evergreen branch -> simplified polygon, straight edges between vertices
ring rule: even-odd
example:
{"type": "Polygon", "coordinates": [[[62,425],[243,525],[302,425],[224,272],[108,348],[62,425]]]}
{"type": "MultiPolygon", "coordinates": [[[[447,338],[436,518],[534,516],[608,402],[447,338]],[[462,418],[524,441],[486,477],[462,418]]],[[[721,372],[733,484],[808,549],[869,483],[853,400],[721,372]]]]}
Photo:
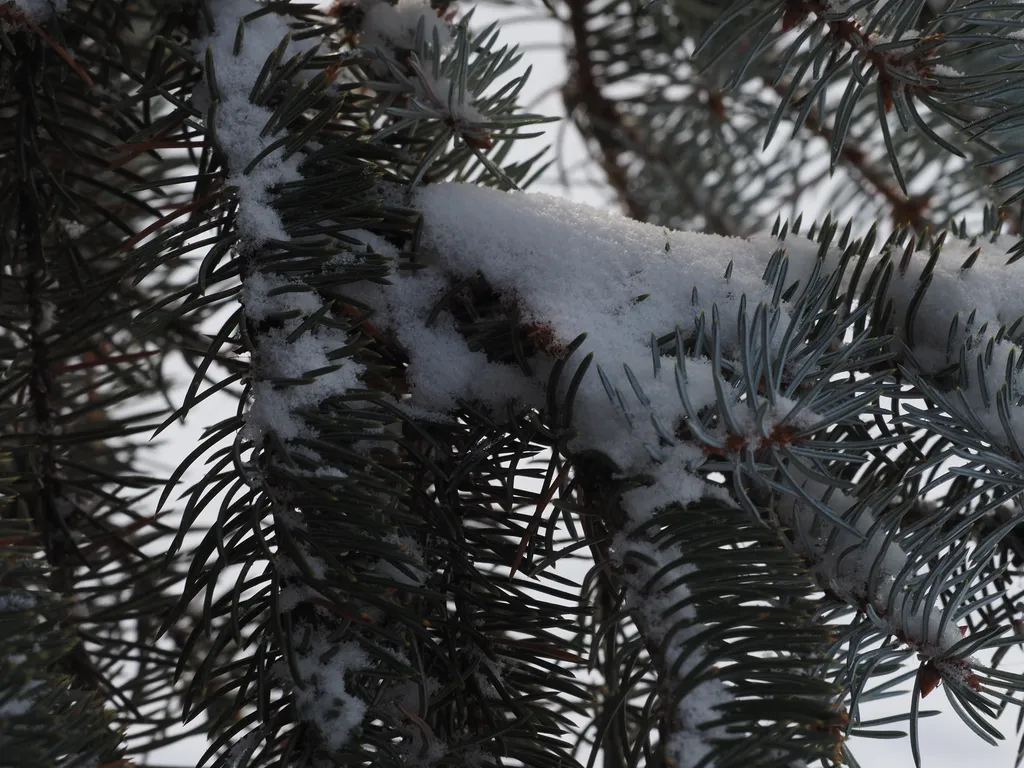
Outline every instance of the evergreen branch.
{"type": "MultiPolygon", "coordinates": [[[[124,282],[125,264],[108,258],[122,237],[156,207],[117,188],[140,180],[138,163],[107,173],[101,154],[126,140],[138,117],[115,94],[127,77],[98,41],[125,30],[127,21],[104,5],[72,3],[66,14],[38,16],[29,11],[5,31],[0,66],[13,75],[5,81],[4,141],[0,147],[0,174],[5,180],[3,201],[7,231],[0,249],[5,268],[0,315],[0,346],[5,364],[2,444],[18,477],[0,515],[7,526],[33,521],[47,566],[45,573],[34,571],[24,586],[38,589],[35,621],[40,652],[25,672],[29,687],[46,680],[50,692],[40,697],[13,690],[12,706],[27,718],[4,721],[3,740],[26,765],[115,762],[118,754],[138,754],[139,742],[118,732],[137,725],[160,737],[178,720],[165,706],[175,697],[172,660],[154,637],[155,626],[146,611],[162,612],[180,576],[173,567],[161,573],[144,551],[170,532],[166,526],[136,509],[159,481],[136,469],[141,447],[134,437],[155,414],[141,409],[131,416],[117,411],[122,403],[145,392],[158,395],[164,387],[157,364],[173,350],[138,340],[127,330],[142,298],[124,282]],[[79,740],[79,719],[90,727],[89,742],[79,740]],[[69,729],[67,737],[52,732],[62,721],[69,729]],[[51,705],[53,710],[41,722],[37,715],[51,705]],[[111,651],[131,647],[131,657],[111,651]]],[[[166,272],[155,274],[146,289],[159,289],[168,282],[166,272]]],[[[135,55],[131,45],[124,46],[122,64],[135,55]]]]}
{"type": "MultiPolygon", "coordinates": [[[[587,140],[615,151],[621,179],[612,186],[628,182],[629,194],[648,211],[647,219],[677,227],[690,223],[684,217],[708,211],[719,223],[700,227],[725,234],[741,234],[757,230],[757,222],[736,226],[752,209],[772,199],[762,214],[774,216],[779,205],[794,204],[802,191],[822,181],[805,173],[813,161],[814,138],[824,138],[831,144],[833,165],[849,166],[849,182],[836,185],[832,199],[851,208],[884,199],[899,218],[924,224],[926,217],[916,196],[909,207],[899,174],[912,179],[938,172],[952,181],[929,196],[928,205],[939,224],[961,213],[974,196],[989,197],[979,186],[983,173],[992,181],[995,167],[978,170],[941,152],[922,153],[916,136],[895,131],[882,151],[900,158],[895,179],[868,162],[870,143],[842,150],[846,138],[856,127],[864,137],[877,138],[878,126],[875,99],[844,100],[841,135],[827,125],[835,107],[825,99],[810,99],[826,112],[813,118],[816,126],[803,125],[810,106],[792,102],[792,95],[776,84],[785,79],[780,67],[804,63],[802,53],[763,57],[756,68],[743,69],[744,79],[767,83],[781,98],[774,116],[765,110],[764,93],[755,87],[722,89],[726,67],[716,64],[698,72],[703,63],[686,52],[706,19],[722,14],[722,9],[689,9],[678,25],[659,24],[656,9],[637,15],[630,7],[613,5],[582,12],[587,49],[636,51],[608,62],[590,61],[594,83],[607,76],[619,91],[632,90],[637,94],[621,96],[613,106],[614,123],[603,120],[600,132],[580,117],[587,111],[582,104],[571,113],[587,140]],[[759,162],[757,140],[744,141],[755,125],[772,137],[783,118],[799,129],[783,152],[776,152],[769,162],[759,162]],[[731,185],[730,174],[721,179],[716,168],[728,166],[746,181],[740,186],[731,185]]],[[[927,128],[979,161],[988,157],[981,147],[966,144],[929,113],[923,115],[927,128]]],[[[833,81],[852,76],[852,64],[839,62],[827,74],[833,81]]],[[[739,43],[756,53],[752,40],[739,43]]],[[[575,14],[565,22],[571,34],[575,14]]],[[[571,57],[573,73],[580,67],[571,57]]]]}
{"type": "MultiPolygon", "coordinates": [[[[489,755],[500,747],[520,756],[565,752],[549,735],[565,726],[548,682],[554,674],[562,694],[578,697],[565,663],[582,657],[551,642],[550,627],[568,627],[570,619],[529,595],[524,583],[500,581],[507,598],[479,602],[498,582],[488,566],[485,541],[475,542],[476,563],[457,556],[466,539],[476,540],[493,492],[466,477],[470,468],[499,461],[474,449],[477,437],[445,436],[454,454],[436,453],[437,438],[416,444],[382,429],[394,420],[378,387],[401,378],[362,351],[368,343],[401,366],[400,352],[368,317],[354,282],[367,278],[383,284],[395,253],[390,241],[357,229],[365,225],[390,237],[409,236],[415,221],[406,211],[376,205],[368,193],[376,181],[369,157],[400,169],[412,155],[382,142],[352,142],[375,112],[396,118],[376,136],[400,147],[420,144],[424,127],[431,131],[429,155],[410,173],[413,179],[437,168],[464,174],[469,156],[479,157],[493,184],[520,177],[526,167],[507,171],[466,150],[486,108],[489,122],[514,128],[533,119],[509,115],[515,101],[482,93],[514,60],[513,52],[480,45],[471,56],[464,28],[452,39],[451,54],[441,61],[423,33],[434,11],[416,7],[411,26],[384,5],[367,19],[390,33],[377,57],[380,97],[339,106],[343,92],[305,90],[260,98],[296,64],[317,70],[324,63],[302,53],[289,59],[288,25],[274,14],[248,18],[243,7],[217,6],[216,29],[244,29],[244,39],[212,38],[204,70],[205,87],[223,101],[207,110],[204,126],[220,156],[223,194],[234,195],[238,211],[225,224],[232,237],[231,268],[210,281],[241,277],[239,338],[254,359],[248,424],[218,467],[233,464],[250,492],[226,504],[204,547],[224,553],[210,572],[192,580],[178,612],[201,590],[212,590],[223,568],[261,556],[270,563],[263,591],[243,600],[243,588],[212,606],[221,631],[191,690],[244,690],[255,681],[286,693],[273,707],[233,722],[226,712],[212,726],[221,731],[203,761],[237,741],[220,759],[232,759],[244,743],[246,762],[270,761],[298,750],[312,754],[387,755],[396,763],[412,756],[437,753],[489,755]],[[425,526],[464,482],[474,493],[461,504],[457,535],[427,539],[425,526]],[[240,666],[227,651],[231,637],[242,637],[239,615],[267,617],[256,637],[272,663],[250,654],[240,666]],[[436,681],[456,670],[472,683],[464,692],[443,691],[436,681]],[[250,529],[255,508],[257,544],[228,536],[239,524],[250,529]],[[419,452],[430,452],[430,478],[414,476],[419,452]],[[416,678],[429,692],[412,706],[407,690],[416,678]],[[428,585],[442,555],[453,572],[428,585]],[[246,735],[259,721],[266,733],[259,747],[246,735]],[[312,262],[321,264],[328,279],[308,279],[312,262]],[[535,636],[535,643],[508,636],[505,626],[535,636]],[[445,615],[451,599],[457,607],[460,625],[445,615]],[[393,82],[411,98],[398,107],[393,82]],[[340,243],[353,243],[334,267],[340,243]],[[453,625],[467,633],[444,641],[453,625]],[[325,474],[319,470],[327,460],[339,469],[325,474]],[[258,140],[248,126],[263,126],[258,140]],[[408,57],[391,47],[405,43],[408,57]],[[293,721],[303,726],[280,733],[293,721]]],[[[193,521],[222,483],[217,469],[191,491],[185,523],[193,521]]],[[[195,452],[189,463],[243,426],[234,419],[195,452]]],[[[328,58],[335,82],[360,82],[359,73],[328,58]]],[[[210,710],[215,700],[200,695],[197,708],[210,710]]],[[[510,516],[512,534],[523,532],[518,515],[510,516]]],[[[218,339],[235,331],[226,324],[218,339]]]]}
{"type": "Polygon", "coordinates": [[[623,131],[623,120],[615,103],[603,95],[600,84],[596,81],[587,25],[589,16],[588,0],[567,0],[568,22],[573,38],[571,54],[573,67],[569,82],[562,88],[566,112],[579,126],[583,135],[592,135],[600,150],[600,163],[612,188],[616,191],[620,204],[627,215],[639,221],[647,221],[650,216],[645,206],[630,190],[631,184],[625,164],[621,160],[621,140],[616,137],[623,131]],[[583,113],[590,125],[583,123],[583,113]]]}
{"type": "MultiPolygon", "coordinates": [[[[889,176],[871,163],[865,150],[849,139],[840,144],[838,159],[843,161],[852,172],[858,175],[888,203],[893,226],[907,226],[918,232],[937,229],[926,215],[929,199],[925,196],[909,196],[895,186],[889,176]]],[[[829,146],[836,146],[835,132],[822,122],[812,109],[803,120],[803,126],[811,133],[825,140],[829,146]]],[[[793,86],[786,82],[778,83],[766,82],[791,110],[800,110],[802,100],[787,98],[793,86]]]]}
{"type": "Polygon", "coordinates": [[[886,48],[881,37],[865,28],[858,18],[835,10],[822,0],[785,0],[782,22],[783,30],[788,30],[804,23],[812,13],[826,26],[832,39],[853,49],[868,63],[876,74],[885,111],[891,111],[895,103],[896,90],[906,90],[910,95],[927,96],[934,90],[926,81],[934,78],[935,70],[934,57],[942,35],[924,36],[914,40],[915,46],[908,52],[900,52],[900,48],[886,48]]]}
{"type": "MultiPolygon", "coordinates": [[[[988,60],[987,56],[1014,44],[1015,20],[999,18],[998,11],[972,18],[961,9],[950,8],[938,14],[922,13],[921,4],[899,0],[883,4],[869,3],[852,6],[833,6],[818,0],[780,0],[765,7],[751,0],[737,0],[710,28],[699,48],[717,63],[738,46],[744,49],[742,69],[734,69],[733,84],[737,84],[752,61],[769,51],[796,74],[791,79],[798,81],[813,71],[814,84],[808,91],[824,101],[826,85],[841,84],[844,92],[833,129],[832,152],[834,163],[848,136],[853,108],[869,83],[875,86],[876,117],[883,129],[887,153],[902,189],[906,184],[888,115],[895,114],[903,133],[914,127],[943,155],[963,157],[973,163],[1014,162],[1016,149],[1004,139],[1015,117],[997,95],[1001,84],[1019,77],[1018,67],[997,55],[988,60]],[[728,21],[747,17],[753,26],[724,43],[715,42],[723,33],[728,21]],[[945,62],[958,60],[976,64],[970,77],[952,68],[945,62]],[[971,147],[947,133],[951,130],[958,133],[968,130],[975,146],[971,147]],[[832,53],[827,66],[810,68],[812,57],[832,53]]],[[[999,178],[997,185],[1005,188],[1017,174],[1012,172],[999,178]]],[[[801,118],[808,114],[810,105],[801,110],[801,118]]],[[[1017,201],[1013,194],[1004,204],[1017,201]]]]}
{"type": "Polygon", "coordinates": [[[66,654],[78,642],[69,629],[67,621],[70,606],[40,584],[42,571],[39,566],[39,541],[30,528],[10,520],[2,520],[0,540],[6,542],[0,554],[0,716],[6,763],[15,768],[62,764],[75,768],[113,759],[119,752],[118,736],[110,726],[111,716],[103,710],[101,698],[55,669],[53,662],[66,654]]]}
{"type": "MultiPolygon", "coordinates": [[[[1024,682],[998,665],[1016,643],[1024,393],[1018,254],[1005,261],[994,210],[980,213],[983,235],[971,239],[966,221],[933,238],[898,227],[876,250],[877,226],[859,241],[829,218],[801,233],[801,217],[745,239],[675,232],[518,191],[533,163],[509,161],[512,146],[539,117],[518,112],[523,77],[501,82],[520,57],[489,28],[477,35],[442,2],[350,0],[322,15],[308,3],[223,0],[177,5],[70,0],[58,15],[21,0],[0,10],[0,70],[10,72],[0,151],[2,255],[0,442],[18,475],[2,508],[0,569],[0,661],[51,647],[22,670],[0,662],[0,720],[14,708],[22,762],[114,763],[181,738],[167,729],[182,715],[210,742],[200,762],[240,768],[342,764],[576,765],[601,759],[612,768],[660,762],[749,766],[853,763],[849,735],[895,736],[889,724],[906,721],[917,760],[922,699],[942,681],[958,714],[986,741],[999,737],[993,722],[1024,682]],[[167,481],[158,510],[197,461],[207,464],[184,495],[177,534],[149,504],[139,431],[165,427],[219,393],[234,401],[167,481]],[[169,393],[161,368],[180,347],[192,379],[174,413],[121,408],[169,393]],[[878,719],[867,710],[902,680],[915,682],[906,713],[878,719]],[[55,569],[37,568],[29,516],[55,569]],[[62,672],[51,700],[29,695],[62,672]],[[582,585],[561,566],[588,560],[582,585]],[[216,330],[199,326],[230,306],[216,330]],[[117,727],[134,726],[117,753],[117,727]]],[[[916,0],[850,3],[689,0],[674,7],[570,2],[572,80],[562,95],[626,205],[649,218],[746,233],[821,182],[820,139],[845,171],[832,202],[877,205],[923,230],[988,198],[983,180],[1014,186],[1017,63],[999,61],[1022,23],[1018,11],[975,4],[933,13],[916,0]],[[701,74],[688,51],[710,29],[709,42],[730,31],[701,74]],[[772,156],[757,151],[785,121],[799,140],[772,156]],[[894,175],[873,166],[884,145],[894,175]],[[623,82],[641,91],[614,100],[623,82]]]]}
{"type": "Polygon", "coordinates": [[[79,67],[70,53],[52,40],[49,35],[29,18],[25,17],[22,22],[36,34],[40,36],[68,65],[82,80],[86,86],[93,88],[94,84],[88,73],[79,67]]]}
{"type": "MultiPolygon", "coordinates": [[[[888,271],[884,259],[860,297],[860,310],[836,316],[835,309],[852,291],[860,270],[847,274],[855,255],[864,259],[872,244],[840,239],[841,255],[831,247],[837,228],[827,221],[816,234],[817,248],[808,249],[791,237],[782,248],[735,252],[723,278],[699,273],[697,248],[712,250],[720,244],[715,238],[693,242],[677,234],[665,234],[664,261],[653,261],[659,233],[624,220],[591,219],[586,211],[544,196],[486,201],[474,190],[477,214],[488,204],[501,205],[471,239],[464,231],[475,225],[452,216],[465,190],[452,186],[427,188],[417,197],[428,222],[424,237],[455,278],[480,270],[498,292],[514,290],[521,314],[550,330],[555,348],[588,326],[600,354],[623,358],[626,380],[650,423],[636,415],[627,398],[600,367],[601,388],[623,434],[596,417],[601,397],[575,395],[576,450],[597,450],[613,462],[610,473],[626,478],[651,477],[629,491],[600,489],[591,495],[605,506],[621,496],[628,522],[609,522],[612,531],[621,531],[617,552],[641,551],[651,570],[631,586],[646,617],[636,625],[654,647],[672,646],[657,630],[658,593],[645,591],[658,574],[672,573],[676,585],[691,573],[704,590],[710,586],[689,554],[652,544],[644,532],[661,530],[675,542],[692,541],[667,510],[676,504],[699,510],[702,494],[728,499],[723,485],[702,479],[717,471],[733,477],[734,503],[782,534],[789,525],[788,546],[820,576],[828,597],[866,614],[829,653],[841,656],[846,643],[876,643],[892,632],[920,655],[919,694],[926,694],[942,679],[973,708],[972,722],[980,728],[993,703],[980,692],[1000,683],[981,673],[969,654],[980,647],[1000,645],[996,628],[963,641],[952,618],[971,611],[970,597],[987,582],[980,569],[958,569],[968,544],[961,540],[943,562],[935,562],[946,541],[897,528],[903,507],[882,518],[868,510],[885,505],[902,489],[902,475],[853,504],[838,491],[861,493],[852,471],[864,461],[856,443],[819,432],[857,430],[858,416],[893,385],[883,383],[897,351],[884,335],[911,307],[921,312],[926,304],[902,287],[911,257],[906,255],[898,278],[877,279],[888,271]],[[637,349],[639,335],[619,308],[611,324],[591,302],[574,306],[572,297],[591,295],[581,284],[574,294],[552,278],[528,279],[565,246],[558,236],[569,231],[592,263],[585,272],[604,274],[600,254],[614,251],[617,266],[630,261],[623,254],[637,248],[649,255],[630,276],[632,290],[649,289],[635,302],[610,300],[612,308],[630,305],[645,325],[677,316],[684,299],[667,295],[681,280],[660,273],[678,263],[693,283],[693,331],[650,340],[650,350],[637,349]],[[659,353],[674,342],[680,412],[665,399],[669,391],[659,379],[659,353]],[[847,368],[877,372],[863,381],[837,375],[847,368]],[[641,378],[636,372],[645,356],[654,359],[653,376],[641,378]],[[747,296],[772,296],[748,316],[747,296]],[[826,495],[803,487],[806,476],[824,484],[826,495]],[[702,461],[691,441],[722,461],[702,461]],[[848,327],[855,331],[852,343],[840,343],[848,327]],[[773,503],[773,493],[794,501],[773,503]],[[873,307],[871,328],[862,323],[873,307]]],[[[842,729],[859,727],[865,676],[877,674],[877,659],[895,652],[882,645],[849,672],[831,672],[844,694],[823,697],[850,714],[842,729]]],[[[735,629],[718,608],[706,629],[689,629],[705,641],[735,629]]],[[[680,592],[667,599],[677,612],[685,604],[704,605],[711,593],[680,592]]],[[[915,336],[909,345],[924,359],[934,359],[925,336],[915,336]]],[[[729,704],[719,700],[718,712],[690,713],[710,728],[729,704]]],[[[660,679],[670,688],[680,664],[674,652],[660,679]]],[[[662,732],[665,747],[684,734],[687,725],[677,723],[662,732]]],[[[944,292],[955,286],[937,282],[937,244],[926,269],[944,292]]],[[[942,303],[945,308],[969,305],[969,293],[942,303]]],[[[881,449],[890,443],[866,437],[863,446],[881,449]]],[[[844,742],[833,742],[837,761],[846,754],[844,742]]],[[[915,704],[909,716],[913,735],[919,714],[915,704]]],[[[706,753],[691,743],[686,759],[706,753]]],[[[711,737],[716,751],[732,747],[711,737]]],[[[687,659],[698,650],[688,647],[678,658],[687,659]]],[[[993,547],[1007,529],[992,533],[993,547]]],[[[896,233],[882,252],[900,240],[896,233]]]]}

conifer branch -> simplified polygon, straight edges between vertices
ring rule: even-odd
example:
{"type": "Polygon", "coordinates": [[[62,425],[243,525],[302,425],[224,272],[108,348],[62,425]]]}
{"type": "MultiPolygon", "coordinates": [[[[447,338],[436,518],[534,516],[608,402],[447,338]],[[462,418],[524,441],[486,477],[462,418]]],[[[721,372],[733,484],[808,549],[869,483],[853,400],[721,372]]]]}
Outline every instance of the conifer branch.
{"type": "Polygon", "coordinates": [[[599,148],[601,165],[625,213],[632,218],[641,221],[649,220],[647,208],[630,190],[631,183],[623,154],[621,138],[623,119],[617,106],[603,94],[595,75],[591,54],[590,33],[588,29],[589,0],[567,0],[568,25],[574,42],[570,53],[573,64],[569,80],[563,87],[562,94],[566,112],[578,125],[584,120],[588,125],[580,125],[584,136],[592,135],[599,148]]]}
{"type": "MultiPolygon", "coordinates": [[[[562,89],[566,114],[576,122],[585,137],[593,138],[599,148],[599,161],[611,186],[616,192],[623,211],[637,221],[649,221],[650,215],[647,203],[633,191],[629,170],[631,153],[641,151],[647,163],[666,164],[658,149],[645,139],[630,119],[622,114],[622,108],[604,94],[592,56],[592,33],[588,27],[592,5],[588,0],[567,0],[568,17],[567,21],[573,40],[570,55],[572,65],[569,82],[562,89]]],[[[736,225],[725,221],[711,205],[704,203],[684,184],[677,188],[686,198],[687,203],[706,220],[705,231],[726,235],[739,233],[736,225]]]]}
{"type": "MultiPolygon", "coordinates": [[[[930,221],[926,213],[929,203],[927,195],[908,196],[896,185],[890,175],[873,164],[864,149],[849,138],[841,146],[839,157],[850,172],[859,177],[883,198],[888,205],[892,224],[896,226],[907,226],[919,233],[936,229],[934,223],[930,221]]],[[[812,134],[822,139],[831,147],[835,142],[835,132],[820,120],[815,110],[811,110],[803,120],[803,126],[812,134]]],[[[792,85],[785,82],[776,83],[768,81],[767,85],[781,98],[785,98],[792,85]]],[[[798,111],[803,103],[801,98],[792,98],[785,103],[789,111],[798,111]]]]}

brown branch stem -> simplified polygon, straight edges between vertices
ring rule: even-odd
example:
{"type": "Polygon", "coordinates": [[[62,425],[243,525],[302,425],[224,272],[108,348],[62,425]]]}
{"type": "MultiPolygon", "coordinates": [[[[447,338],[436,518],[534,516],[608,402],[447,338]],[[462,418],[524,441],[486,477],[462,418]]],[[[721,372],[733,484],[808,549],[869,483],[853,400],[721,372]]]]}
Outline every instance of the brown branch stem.
{"type": "Polygon", "coordinates": [[[649,214],[648,207],[631,192],[627,169],[620,159],[622,152],[621,141],[615,136],[622,126],[622,118],[616,105],[604,95],[597,80],[587,24],[589,19],[588,0],[566,0],[569,13],[568,24],[572,34],[573,44],[570,54],[572,68],[569,80],[563,90],[563,100],[567,113],[585,136],[592,136],[601,151],[599,161],[610,183],[615,190],[625,214],[637,220],[647,221],[649,214]]]}
{"type": "MultiPolygon", "coordinates": [[[[846,167],[852,170],[883,197],[889,205],[894,223],[898,225],[907,225],[919,232],[929,228],[934,229],[934,225],[925,214],[931,199],[925,195],[907,197],[888,175],[870,162],[866,151],[852,141],[845,141],[838,156],[844,161],[846,167]]],[[[823,139],[831,146],[834,140],[834,131],[817,117],[816,112],[812,111],[805,118],[803,125],[812,134],[823,139]]],[[[766,80],[768,86],[780,97],[784,99],[791,86],[787,83],[776,84],[766,80]]],[[[789,100],[788,106],[795,108],[800,104],[795,100],[789,100]]]]}

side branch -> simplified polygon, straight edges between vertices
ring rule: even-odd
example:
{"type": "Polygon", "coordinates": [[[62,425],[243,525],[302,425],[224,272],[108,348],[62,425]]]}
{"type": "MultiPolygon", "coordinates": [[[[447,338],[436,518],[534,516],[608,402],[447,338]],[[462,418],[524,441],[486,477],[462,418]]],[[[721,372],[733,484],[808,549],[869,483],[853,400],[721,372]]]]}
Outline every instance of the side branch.
{"type": "Polygon", "coordinates": [[[615,137],[623,131],[622,118],[616,105],[604,95],[597,80],[587,26],[588,18],[588,0],[568,0],[567,5],[569,12],[568,24],[573,36],[573,45],[570,55],[572,70],[569,81],[563,89],[563,99],[567,114],[571,117],[584,135],[592,135],[600,150],[600,162],[610,184],[615,189],[625,214],[637,220],[646,221],[650,215],[647,206],[631,192],[626,166],[621,160],[622,150],[621,141],[615,137]]]}
{"type": "MultiPolygon", "coordinates": [[[[870,162],[865,150],[856,144],[845,140],[838,155],[853,173],[857,174],[882,197],[889,205],[893,222],[897,226],[903,225],[908,226],[918,232],[937,229],[926,214],[930,201],[929,195],[906,196],[888,175],[870,162]]],[[[823,139],[831,146],[835,138],[835,132],[820,120],[816,111],[812,110],[802,122],[810,133],[823,139]]],[[[790,87],[789,83],[776,84],[768,81],[769,86],[779,97],[784,98],[790,87]]],[[[789,107],[797,109],[802,102],[798,99],[787,102],[789,107]]]]}

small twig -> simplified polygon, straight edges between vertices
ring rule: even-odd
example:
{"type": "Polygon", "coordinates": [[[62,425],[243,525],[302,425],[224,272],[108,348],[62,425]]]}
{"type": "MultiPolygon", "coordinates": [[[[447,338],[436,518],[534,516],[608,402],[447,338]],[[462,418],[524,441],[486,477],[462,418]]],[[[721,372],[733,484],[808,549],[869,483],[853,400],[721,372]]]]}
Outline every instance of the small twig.
{"type": "Polygon", "coordinates": [[[537,505],[536,511],[522,540],[519,549],[511,566],[510,578],[515,575],[529,545],[538,528],[544,512],[551,501],[556,491],[561,485],[568,473],[572,463],[566,461],[563,465],[558,476],[545,493],[537,505]]]}
{"type": "MultiPolygon", "coordinates": [[[[573,47],[570,53],[573,69],[570,81],[562,92],[567,114],[572,118],[584,136],[591,136],[597,143],[600,150],[598,161],[605,173],[607,180],[616,191],[624,212],[633,219],[649,222],[651,213],[646,202],[632,191],[627,166],[622,157],[629,145],[641,148],[644,163],[660,163],[670,168],[674,164],[625,121],[616,102],[606,97],[601,90],[590,43],[588,0],[568,0],[569,17],[566,21],[573,35],[573,47]],[[586,116],[585,124],[580,117],[580,111],[586,116]]],[[[677,184],[676,188],[705,220],[705,231],[725,235],[738,235],[735,225],[727,221],[717,212],[699,203],[693,191],[677,184]]],[[[713,109],[717,108],[715,104],[708,104],[713,109]]]]}
{"type": "MultiPolygon", "coordinates": [[[[935,227],[925,214],[931,199],[924,195],[907,197],[884,172],[873,166],[868,160],[866,152],[854,143],[845,141],[839,153],[839,157],[874,189],[883,196],[889,205],[894,223],[898,225],[908,225],[918,232],[935,227]]],[[[831,145],[834,140],[834,134],[831,128],[821,122],[815,112],[811,111],[805,118],[804,125],[809,132],[823,139],[831,145]]],[[[790,88],[790,84],[785,82],[776,84],[765,78],[765,83],[780,97],[784,99],[790,88]]],[[[798,102],[790,99],[788,106],[795,108],[798,102]]]]}
{"type": "Polygon", "coordinates": [[[171,213],[159,219],[125,242],[118,248],[117,253],[128,251],[150,234],[162,229],[165,225],[182,216],[215,201],[219,196],[220,192],[211,194],[187,204],[178,207],[171,213]]]}
{"type": "Polygon", "coordinates": [[[571,56],[574,67],[569,81],[563,91],[563,98],[567,114],[577,123],[584,135],[591,134],[600,148],[600,163],[605,172],[609,182],[615,190],[626,214],[637,220],[646,221],[649,215],[647,208],[630,190],[627,169],[619,162],[622,151],[621,142],[614,136],[621,125],[621,117],[615,104],[604,96],[596,79],[587,25],[588,15],[587,0],[568,0],[569,17],[568,24],[573,36],[573,46],[571,56]],[[583,110],[589,123],[590,131],[585,130],[578,117],[578,108],[583,110]]]}
{"type": "Polygon", "coordinates": [[[79,66],[68,51],[59,45],[43,30],[30,19],[25,16],[24,21],[26,25],[43,39],[79,76],[89,87],[94,87],[94,83],[86,71],[79,66]]]}

